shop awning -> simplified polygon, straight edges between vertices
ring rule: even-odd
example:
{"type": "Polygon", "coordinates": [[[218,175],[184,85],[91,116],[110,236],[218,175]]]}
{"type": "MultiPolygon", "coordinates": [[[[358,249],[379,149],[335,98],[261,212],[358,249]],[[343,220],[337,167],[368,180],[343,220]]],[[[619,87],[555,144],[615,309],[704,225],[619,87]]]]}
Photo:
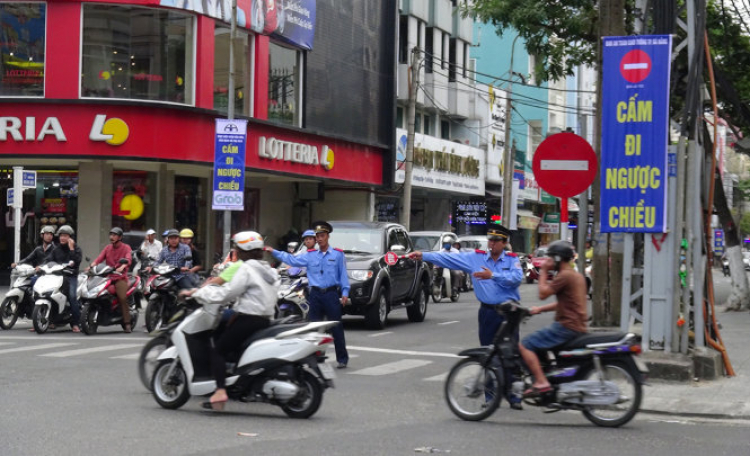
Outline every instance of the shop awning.
{"type": "Polygon", "coordinates": [[[497,191],[485,189],[485,193],[487,197],[502,198],[502,196],[503,196],[501,191],[497,191]]]}

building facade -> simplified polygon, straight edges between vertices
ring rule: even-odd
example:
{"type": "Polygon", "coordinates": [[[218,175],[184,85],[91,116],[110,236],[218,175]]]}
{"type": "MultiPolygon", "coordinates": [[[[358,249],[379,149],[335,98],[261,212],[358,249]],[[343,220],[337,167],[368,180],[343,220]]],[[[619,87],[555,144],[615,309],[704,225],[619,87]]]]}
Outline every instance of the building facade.
{"type": "MultiPolygon", "coordinates": [[[[86,256],[94,256],[106,242],[110,226],[121,226],[127,232],[140,233],[148,229],[193,228],[199,247],[210,255],[221,251],[222,212],[212,210],[215,119],[227,116],[229,99],[233,97],[236,117],[248,120],[244,186],[245,210],[232,212],[232,230],[257,229],[274,245],[306,228],[315,218],[375,220],[375,193],[392,186],[395,106],[394,94],[396,2],[350,2],[347,8],[313,0],[239,0],[234,48],[234,95],[229,97],[230,0],[176,2],[172,0],[51,1],[0,2],[0,169],[0,192],[12,185],[12,165],[38,171],[37,188],[24,192],[23,254],[36,244],[41,225],[72,224],[86,256]]],[[[0,264],[11,262],[13,230],[5,204],[6,226],[0,249],[0,264]]]]}

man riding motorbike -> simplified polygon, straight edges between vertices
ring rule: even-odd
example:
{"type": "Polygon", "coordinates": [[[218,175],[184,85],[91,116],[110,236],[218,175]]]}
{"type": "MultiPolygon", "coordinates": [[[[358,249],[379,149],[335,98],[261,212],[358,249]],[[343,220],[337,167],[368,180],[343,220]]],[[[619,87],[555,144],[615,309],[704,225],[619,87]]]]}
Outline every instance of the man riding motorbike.
{"type": "MultiPolygon", "coordinates": [[[[460,253],[460,250],[452,246],[455,239],[447,235],[446,234],[442,239],[442,248],[441,252],[454,253],[460,253]]],[[[459,284],[459,279],[458,271],[454,270],[449,270],[451,297],[453,297],[457,295],[459,284]]]]}
{"type": "MultiPolygon", "coordinates": [[[[29,264],[37,268],[45,262],[47,257],[54,247],[54,239],[55,229],[51,226],[47,225],[41,228],[40,235],[42,239],[42,244],[38,246],[27,256],[19,261],[19,264],[29,264]]],[[[14,268],[16,267],[16,263],[12,263],[10,267],[14,268]]]]}
{"type": "Polygon", "coordinates": [[[193,243],[194,233],[190,228],[185,228],[180,231],[180,242],[188,246],[191,250],[192,261],[191,261],[186,275],[189,277],[194,287],[200,284],[201,280],[197,273],[204,268],[200,253],[193,243]]]}
{"type": "Polygon", "coordinates": [[[222,411],[228,398],[225,386],[226,363],[224,357],[240,346],[251,335],[258,330],[268,327],[274,314],[274,309],[280,282],[278,274],[267,262],[263,261],[264,241],[259,232],[245,231],[236,234],[232,239],[236,247],[238,256],[242,263],[238,267],[229,281],[220,286],[209,286],[182,292],[182,296],[191,296],[202,304],[224,304],[236,298],[237,302],[233,306],[234,313],[223,332],[215,338],[211,354],[211,366],[218,388],[208,401],[203,403],[203,407],[222,411]]]}
{"type": "Polygon", "coordinates": [[[189,246],[180,242],[180,233],[175,229],[170,229],[167,233],[167,244],[160,253],[158,258],[154,264],[145,270],[150,273],[153,267],[165,263],[180,269],[180,273],[174,275],[175,281],[179,289],[189,289],[195,287],[192,281],[186,273],[190,270],[190,263],[192,260],[192,252],[189,246]]]}
{"type": "Polygon", "coordinates": [[[128,278],[127,273],[132,261],[132,251],[129,245],[122,242],[123,230],[118,227],[113,227],[109,233],[110,244],[106,246],[100,254],[85,271],[87,272],[98,264],[105,262],[116,271],[112,275],[116,293],[122,314],[123,328],[125,333],[132,333],[131,321],[131,317],[127,300],[128,278]],[[120,263],[121,259],[126,262],[120,263]]]}
{"type": "Polygon", "coordinates": [[[63,225],[58,229],[57,234],[59,237],[59,244],[52,249],[48,260],[59,264],[70,265],[71,273],[63,275],[63,282],[62,293],[66,296],[71,307],[72,317],[70,323],[72,331],[76,333],[80,332],[79,324],[80,318],[80,305],[77,298],[78,277],[79,267],[83,257],[81,248],[77,245],[73,239],[74,231],[72,227],[68,225],[63,225]]]}

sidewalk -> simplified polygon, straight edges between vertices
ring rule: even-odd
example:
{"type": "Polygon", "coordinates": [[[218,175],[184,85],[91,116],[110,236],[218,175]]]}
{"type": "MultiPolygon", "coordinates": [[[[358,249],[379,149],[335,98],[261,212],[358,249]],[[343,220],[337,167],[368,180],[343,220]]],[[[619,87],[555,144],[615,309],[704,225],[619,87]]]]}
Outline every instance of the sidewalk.
{"type": "Polygon", "coordinates": [[[676,415],[721,418],[750,419],[750,313],[746,311],[734,312],[725,312],[723,307],[716,307],[717,322],[721,325],[720,332],[731,363],[736,375],[730,378],[726,377],[711,381],[683,383],[677,382],[661,382],[657,380],[649,380],[649,386],[644,387],[644,399],[640,411],[676,415]]]}

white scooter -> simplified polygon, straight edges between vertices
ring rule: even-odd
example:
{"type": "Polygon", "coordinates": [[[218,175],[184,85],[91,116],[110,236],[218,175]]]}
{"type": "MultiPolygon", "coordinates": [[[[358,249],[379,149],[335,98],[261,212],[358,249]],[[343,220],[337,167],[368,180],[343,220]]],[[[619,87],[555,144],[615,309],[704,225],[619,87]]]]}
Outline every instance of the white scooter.
{"type": "MultiPolygon", "coordinates": [[[[235,354],[227,357],[227,392],[230,399],[242,402],[265,402],[280,406],[287,415],[294,418],[308,418],[317,411],[322,401],[324,389],[333,386],[334,372],[331,366],[325,362],[325,352],[334,339],[324,332],[339,323],[335,322],[322,322],[291,324],[280,324],[276,320],[272,326],[254,333],[246,340],[235,354]]],[[[186,403],[191,396],[206,396],[214,392],[216,385],[210,366],[211,337],[220,320],[221,306],[207,304],[187,316],[171,333],[171,346],[160,355],[151,380],[152,392],[157,403],[166,409],[177,409],[186,403]]]]}
{"type": "Polygon", "coordinates": [[[18,264],[12,272],[10,281],[11,287],[0,305],[0,328],[7,330],[11,329],[15,324],[19,317],[31,318],[34,306],[32,291],[32,279],[35,274],[35,268],[27,264],[18,264]]]}
{"type": "Polygon", "coordinates": [[[72,317],[69,301],[63,291],[64,275],[72,273],[69,265],[50,262],[39,267],[38,277],[33,287],[34,307],[32,314],[32,321],[34,329],[38,334],[44,334],[49,328],[50,324],[60,325],[69,323],[72,317]]]}

